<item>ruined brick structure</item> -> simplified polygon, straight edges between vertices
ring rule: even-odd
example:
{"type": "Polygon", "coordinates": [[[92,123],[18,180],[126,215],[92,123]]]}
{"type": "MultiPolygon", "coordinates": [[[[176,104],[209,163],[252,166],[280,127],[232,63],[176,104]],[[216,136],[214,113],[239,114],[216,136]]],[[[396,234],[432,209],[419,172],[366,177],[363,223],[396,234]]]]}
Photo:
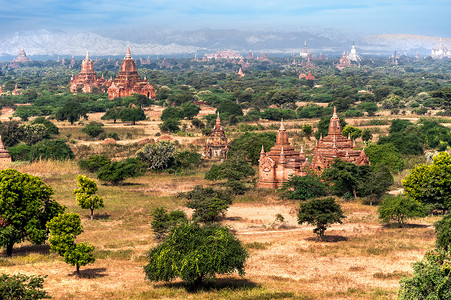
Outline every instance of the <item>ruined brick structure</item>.
{"type": "Polygon", "coordinates": [[[120,67],[119,73],[114,80],[108,81],[107,83],[109,87],[108,90],[108,99],[113,99],[117,97],[123,97],[130,96],[134,94],[140,94],[150,98],[155,98],[155,90],[153,86],[148,82],[146,78],[142,79],[139,75],[137,71],[135,63],[131,56],[130,49],[128,46],[126,55],[120,67]]]}
{"type": "Polygon", "coordinates": [[[94,87],[99,89],[105,93],[106,87],[106,82],[104,78],[99,76],[95,73],[93,65],[93,61],[89,58],[88,51],[85,58],[82,62],[81,69],[80,73],[76,76],[71,78],[69,85],[70,91],[71,93],[75,93],[79,91],[86,93],[91,93],[94,87]]]}
{"type": "Polygon", "coordinates": [[[205,146],[205,150],[204,154],[205,158],[215,160],[221,160],[226,158],[226,154],[229,149],[228,141],[221,124],[220,118],[218,113],[215,126],[214,125],[213,131],[207,140],[205,146]]]}
{"type": "Polygon", "coordinates": [[[305,176],[308,172],[313,171],[319,173],[330,166],[335,158],[339,158],[347,162],[352,162],[359,165],[369,165],[370,163],[363,150],[354,150],[353,144],[352,140],[343,136],[338,116],[334,108],[334,113],[330,121],[328,135],[320,139],[313,152],[312,162],[309,162],[302,149],[300,154],[290,145],[283,121],[277,134],[276,144],[266,154],[263,148],[260,154],[259,165],[259,180],[258,187],[276,189],[282,187],[283,183],[287,181],[290,176],[305,176]]]}

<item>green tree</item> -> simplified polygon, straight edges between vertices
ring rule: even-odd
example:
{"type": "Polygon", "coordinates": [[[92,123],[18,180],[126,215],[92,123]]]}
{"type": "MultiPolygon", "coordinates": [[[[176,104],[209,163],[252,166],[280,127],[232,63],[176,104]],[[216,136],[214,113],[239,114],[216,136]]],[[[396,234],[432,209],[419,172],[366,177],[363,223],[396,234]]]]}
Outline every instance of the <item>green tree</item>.
{"type": "Polygon", "coordinates": [[[384,166],[388,168],[392,173],[396,173],[402,171],[404,167],[404,161],[401,156],[398,150],[394,145],[388,143],[383,145],[371,144],[365,149],[365,153],[368,157],[370,161],[372,166],[384,166]]]}
{"type": "Polygon", "coordinates": [[[442,250],[448,253],[451,249],[451,214],[447,214],[440,220],[434,223],[436,238],[437,236],[436,243],[436,247],[439,251],[442,250]]]}
{"type": "Polygon", "coordinates": [[[205,278],[215,278],[215,274],[228,274],[236,271],[241,275],[245,274],[244,264],[248,255],[245,249],[237,238],[229,232],[229,228],[217,226],[205,226],[201,227],[195,223],[185,223],[175,228],[165,241],[149,252],[149,263],[143,268],[147,279],[153,281],[170,281],[178,277],[192,285],[199,286],[205,278]]]}
{"type": "Polygon", "coordinates": [[[299,211],[297,216],[299,224],[307,223],[317,227],[314,229],[314,233],[317,234],[319,240],[324,240],[324,234],[327,228],[334,223],[338,223],[342,224],[342,221],[345,217],[341,208],[335,201],[332,197],[323,198],[313,199],[308,201],[304,201],[300,203],[299,211]]]}
{"type": "Polygon", "coordinates": [[[75,213],[68,213],[64,214],[61,214],[55,217],[46,224],[50,232],[50,236],[49,240],[50,244],[50,249],[63,257],[65,262],[73,266],[76,266],[76,272],[78,277],[80,277],[80,267],[95,261],[93,254],[94,246],[84,242],[82,243],[75,243],[76,237],[83,232],[83,228],[81,224],[80,216],[75,213]]]}
{"type": "Polygon", "coordinates": [[[319,197],[326,196],[328,190],[326,185],[322,182],[320,177],[315,174],[308,174],[304,176],[291,176],[288,181],[284,183],[281,189],[279,190],[284,198],[298,200],[305,200],[319,197]]]}
{"type": "Polygon", "coordinates": [[[136,156],[147,165],[149,170],[164,170],[172,166],[174,160],[174,156],[176,153],[176,149],[174,144],[168,141],[160,141],[155,144],[147,144],[142,148],[136,152],[136,156]]]}
{"type": "MultiPolygon", "coordinates": [[[[217,110],[222,116],[223,114],[229,116],[231,115],[236,116],[243,116],[243,112],[241,106],[234,101],[230,100],[224,100],[219,106],[217,110]]],[[[226,119],[227,118],[221,117],[222,119],[226,119]]]]}
{"type": "Polygon", "coordinates": [[[383,199],[378,209],[379,218],[383,223],[388,223],[392,220],[395,220],[400,227],[404,226],[407,219],[411,219],[417,217],[421,217],[425,215],[424,207],[418,202],[408,197],[400,195],[395,196],[389,195],[383,199]]]}
{"type": "Polygon", "coordinates": [[[313,132],[313,129],[311,125],[307,124],[303,124],[302,128],[302,132],[303,132],[305,136],[310,137],[313,132]]]}
{"type": "Polygon", "coordinates": [[[68,144],[62,139],[56,140],[44,140],[36,144],[31,146],[29,157],[30,160],[34,161],[42,159],[47,159],[60,160],[73,159],[76,157],[68,144]]]}
{"type": "Polygon", "coordinates": [[[47,136],[48,136],[47,128],[42,124],[23,124],[25,125],[20,125],[22,132],[23,132],[22,141],[30,145],[34,144],[42,140],[47,136]]]}
{"type": "Polygon", "coordinates": [[[120,119],[124,122],[131,122],[133,126],[134,125],[136,124],[136,121],[145,120],[146,118],[144,111],[139,107],[129,107],[127,108],[123,108],[120,113],[120,119]]]}
{"type": "Polygon", "coordinates": [[[345,162],[338,158],[336,158],[330,168],[324,170],[322,174],[322,178],[329,181],[333,181],[332,189],[336,195],[342,195],[348,193],[352,194],[356,199],[357,195],[357,188],[360,181],[364,175],[369,172],[369,166],[357,166],[356,164],[352,163],[345,162]]]}
{"type": "Polygon", "coordinates": [[[192,119],[200,112],[200,107],[191,102],[187,102],[182,105],[182,109],[183,117],[184,117],[191,120],[192,119]]]}
{"type": "Polygon", "coordinates": [[[408,174],[402,182],[405,194],[409,196],[413,199],[421,203],[430,210],[436,209],[444,211],[451,209],[451,157],[447,152],[442,152],[433,158],[433,163],[429,165],[420,164],[408,174]]]}
{"type": "Polygon", "coordinates": [[[117,107],[107,110],[106,113],[100,118],[103,120],[113,120],[113,123],[116,123],[117,119],[119,119],[121,118],[121,114],[122,108],[117,107]]]}
{"type": "Polygon", "coordinates": [[[189,201],[185,204],[189,208],[194,209],[194,212],[191,219],[204,223],[209,223],[217,221],[224,216],[226,211],[232,203],[232,198],[230,193],[217,190],[210,187],[204,188],[200,186],[196,186],[194,189],[189,192],[182,194],[189,201]]]}
{"type": "Polygon", "coordinates": [[[62,121],[66,120],[70,122],[72,125],[82,117],[86,117],[87,110],[83,107],[79,101],[75,100],[70,100],[72,101],[67,102],[64,106],[57,110],[55,116],[57,120],[62,121]]]}
{"type": "Polygon", "coordinates": [[[228,156],[232,156],[238,153],[244,153],[245,157],[254,165],[257,165],[260,155],[262,145],[267,152],[274,146],[276,139],[276,133],[262,133],[246,132],[237,138],[233,140],[230,146],[230,150],[228,152],[228,156]]]}
{"type": "Polygon", "coordinates": [[[175,133],[179,131],[180,131],[180,123],[178,120],[174,119],[168,119],[163,122],[164,123],[159,124],[159,127],[162,132],[170,132],[175,133]]]}
{"type": "Polygon", "coordinates": [[[214,181],[217,180],[226,180],[224,185],[228,188],[235,194],[243,194],[246,188],[245,183],[250,181],[246,180],[250,177],[255,175],[255,171],[252,167],[247,161],[244,156],[238,153],[238,154],[230,157],[220,164],[214,164],[210,169],[205,175],[205,179],[214,181]]]}
{"type": "Polygon", "coordinates": [[[367,143],[369,141],[373,139],[373,136],[370,130],[368,129],[364,129],[362,133],[362,137],[361,135],[363,141],[367,143]]]}
{"type": "Polygon", "coordinates": [[[43,117],[37,117],[30,123],[33,124],[40,124],[44,125],[47,129],[48,137],[51,135],[58,135],[59,133],[59,129],[55,124],[48,120],[43,117]]]}
{"type": "Polygon", "coordinates": [[[77,205],[84,209],[90,209],[91,213],[90,217],[93,221],[93,215],[94,209],[96,209],[104,207],[103,198],[97,195],[96,193],[98,189],[95,181],[83,175],[77,175],[77,184],[79,188],[74,190],[73,192],[76,196],[77,205]]]}
{"type": "Polygon", "coordinates": [[[51,187],[47,185],[38,177],[19,172],[13,169],[0,170],[0,218],[3,224],[0,228],[0,246],[6,247],[7,252],[7,256],[12,256],[12,253],[14,244],[27,240],[38,245],[44,243],[47,237],[46,223],[55,216],[64,211],[64,207],[59,204],[51,198],[53,191],[51,187]]]}
{"type": "Polygon", "coordinates": [[[152,219],[151,223],[151,227],[155,234],[156,239],[160,239],[170,232],[176,227],[188,221],[186,214],[181,210],[174,210],[169,213],[167,211],[164,207],[158,207],[153,211],[151,215],[152,219]]]}
{"type": "Polygon", "coordinates": [[[91,122],[90,122],[81,129],[82,132],[85,133],[92,138],[96,138],[97,137],[102,133],[104,132],[104,128],[103,130],[104,125],[102,123],[93,121],[91,122]]]}
{"type": "Polygon", "coordinates": [[[163,110],[163,111],[160,117],[160,118],[162,121],[173,120],[178,120],[183,119],[184,114],[182,110],[178,108],[170,106],[163,110]]]}
{"type": "Polygon", "coordinates": [[[404,300],[429,299],[451,299],[451,282],[450,278],[451,270],[450,264],[451,260],[451,256],[449,252],[443,252],[431,251],[426,254],[422,261],[417,262],[413,264],[414,273],[412,277],[408,277],[400,279],[400,286],[398,292],[399,299],[404,300]]]}
{"type": "Polygon", "coordinates": [[[18,300],[22,299],[26,300],[45,299],[49,299],[51,298],[45,290],[43,290],[44,276],[30,276],[22,274],[9,275],[5,274],[0,274],[0,299],[7,300],[18,300]]]}
{"type": "Polygon", "coordinates": [[[17,121],[7,121],[9,122],[4,122],[0,124],[0,135],[2,139],[3,143],[5,147],[11,147],[17,144],[22,140],[23,136],[23,130],[21,126],[20,125],[21,123],[17,121]]]}
{"type": "Polygon", "coordinates": [[[349,137],[353,140],[355,140],[358,138],[362,135],[362,130],[356,127],[350,125],[346,125],[343,129],[342,131],[342,135],[346,137],[351,136],[349,137]]]}
{"type": "Polygon", "coordinates": [[[79,167],[82,169],[88,170],[90,172],[96,172],[102,167],[106,165],[111,163],[111,161],[107,156],[103,155],[95,155],[91,156],[87,159],[80,159],[78,162],[79,167]]]}

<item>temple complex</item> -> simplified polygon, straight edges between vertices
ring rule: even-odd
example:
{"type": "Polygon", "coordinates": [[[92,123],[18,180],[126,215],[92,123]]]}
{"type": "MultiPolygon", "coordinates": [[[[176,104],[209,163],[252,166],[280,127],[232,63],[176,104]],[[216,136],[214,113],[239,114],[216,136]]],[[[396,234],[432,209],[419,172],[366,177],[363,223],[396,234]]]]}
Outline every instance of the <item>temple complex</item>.
{"type": "Polygon", "coordinates": [[[241,66],[238,72],[237,70],[237,73],[236,73],[240,78],[245,76],[245,73],[243,72],[241,66]]]}
{"type": "Polygon", "coordinates": [[[442,40],[442,38],[440,38],[439,42],[434,47],[431,52],[431,57],[435,59],[451,58],[451,54],[450,50],[446,47],[442,40]]]}
{"type": "Polygon", "coordinates": [[[135,63],[131,56],[130,49],[128,46],[126,55],[122,63],[118,74],[115,79],[107,82],[109,86],[108,91],[108,99],[113,99],[117,97],[123,97],[130,96],[134,94],[140,94],[150,98],[155,98],[155,90],[153,86],[148,82],[146,78],[143,79],[142,80],[137,71],[135,63]]]}
{"type": "Polygon", "coordinates": [[[305,40],[304,45],[303,49],[300,52],[300,57],[304,59],[306,59],[310,57],[311,57],[311,53],[307,46],[307,42],[305,40]]]}
{"type": "Polygon", "coordinates": [[[220,118],[218,112],[215,125],[211,134],[207,140],[205,145],[205,149],[204,156],[208,159],[217,160],[221,160],[226,158],[227,151],[229,150],[228,141],[221,124],[220,118]]]}
{"type": "Polygon", "coordinates": [[[8,151],[4,146],[0,135],[0,169],[6,169],[12,161],[11,157],[8,151]]]}
{"type": "Polygon", "coordinates": [[[23,48],[22,48],[19,53],[18,57],[17,58],[12,60],[13,64],[14,62],[17,63],[23,63],[33,61],[27,57],[25,52],[23,48]]]}
{"type": "Polygon", "coordinates": [[[241,59],[242,57],[240,54],[236,53],[232,50],[221,50],[223,51],[218,51],[215,53],[208,54],[206,53],[203,58],[204,61],[208,61],[212,59],[225,59],[229,60],[236,59],[241,59]]]}
{"type": "Polygon", "coordinates": [[[340,71],[345,68],[351,66],[351,62],[349,58],[347,56],[345,52],[343,52],[343,54],[339,61],[339,65],[338,63],[336,66],[340,71]]]}
{"type": "Polygon", "coordinates": [[[310,70],[307,75],[305,73],[301,73],[299,76],[299,79],[314,80],[316,80],[315,76],[312,75],[310,70]]]}
{"type": "Polygon", "coordinates": [[[353,44],[350,52],[347,56],[350,61],[359,62],[361,61],[361,57],[358,55],[354,44],[353,44]]]}
{"type": "Polygon", "coordinates": [[[339,158],[347,162],[351,162],[360,165],[369,165],[370,163],[368,158],[363,150],[354,150],[353,141],[349,138],[343,136],[339,118],[334,107],[334,113],[330,121],[328,134],[325,138],[321,137],[313,152],[312,162],[309,162],[301,148],[301,152],[296,152],[289,142],[287,133],[282,120],[275,144],[267,154],[263,148],[260,154],[259,165],[259,180],[258,187],[275,189],[281,187],[292,175],[297,176],[305,176],[308,172],[313,171],[319,174],[325,169],[330,167],[335,158],[339,158]]]}
{"type": "Polygon", "coordinates": [[[105,92],[106,86],[106,82],[104,78],[99,76],[95,73],[92,60],[89,58],[88,51],[86,57],[82,62],[81,69],[80,73],[76,76],[71,78],[69,85],[70,91],[72,93],[76,93],[80,91],[84,93],[91,93],[94,87],[99,89],[105,92]]]}

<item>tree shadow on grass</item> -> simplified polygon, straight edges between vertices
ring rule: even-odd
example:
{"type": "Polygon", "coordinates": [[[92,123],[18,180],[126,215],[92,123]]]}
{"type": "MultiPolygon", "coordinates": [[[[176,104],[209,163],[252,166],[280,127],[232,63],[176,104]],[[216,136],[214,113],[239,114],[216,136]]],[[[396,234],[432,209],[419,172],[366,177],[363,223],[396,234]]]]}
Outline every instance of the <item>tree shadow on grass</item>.
{"type": "MultiPolygon", "coordinates": [[[[95,219],[93,220],[106,220],[110,218],[111,216],[111,215],[107,213],[104,213],[100,214],[94,214],[93,218],[95,219]]],[[[90,214],[88,217],[90,218],[90,214]]]]}
{"type": "Polygon", "coordinates": [[[385,229],[391,229],[408,228],[425,228],[432,227],[432,225],[424,224],[405,224],[401,225],[397,223],[390,223],[388,224],[384,224],[382,227],[385,229]]]}
{"type": "MultiPolygon", "coordinates": [[[[13,249],[12,255],[15,256],[23,256],[27,255],[31,253],[36,253],[40,254],[47,255],[50,253],[50,245],[46,244],[42,244],[44,245],[35,245],[15,246],[13,249]]],[[[7,257],[6,254],[6,250],[5,250],[0,253],[1,258],[2,257],[7,257]]]]}
{"type": "Polygon", "coordinates": [[[164,283],[158,284],[153,287],[158,288],[167,288],[184,289],[191,293],[195,293],[203,291],[217,291],[225,289],[235,290],[252,289],[260,286],[259,285],[247,279],[241,278],[218,278],[215,280],[204,280],[200,286],[191,285],[185,282],[174,282],[164,283]]]}
{"type": "Polygon", "coordinates": [[[320,240],[316,237],[311,237],[306,239],[306,240],[311,241],[322,242],[333,243],[338,242],[347,241],[350,239],[347,237],[336,235],[325,235],[323,238],[323,240],[320,240]]]}
{"type": "MultiPolygon", "coordinates": [[[[96,268],[82,269],[81,267],[80,272],[80,278],[90,279],[104,277],[108,276],[109,275],[105,273],[107,269],[105,268],[96,268]]],[[[76,271],[72,272],[74,273],[69,274],[69,276],[77,276],[76,271]]]]}
{"type": "Polygon", "coordinates": [[[232,221],[242,221],[243,219],[244,218],[237,216],[233,216],[235,217],[227,217],[223,218],[223,220],[232,221]]]}

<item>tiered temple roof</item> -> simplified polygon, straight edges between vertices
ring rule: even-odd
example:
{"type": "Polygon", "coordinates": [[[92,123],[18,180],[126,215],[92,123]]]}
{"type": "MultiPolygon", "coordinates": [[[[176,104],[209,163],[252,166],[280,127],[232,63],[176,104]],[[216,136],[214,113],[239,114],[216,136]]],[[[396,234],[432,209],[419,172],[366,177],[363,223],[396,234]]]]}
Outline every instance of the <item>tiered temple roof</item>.
{"type": "Polygon", "coordinates": [[[343,54],[339,61],[339,62],[340,63],[335,66],[340,70],[345,69],[343,68],[349,67],[351,66],[351,62],[349,58],[347,57],[346,52],[343,52],[343,54]]]}
{"type": "Polygon", "coordinates": [[[349,60],[357,62],[361,61],[361,57],[358,55],[354,44],[353,44],[350,52],[347,56],[349,60]]]}
{"type": "Polygon", "coordinates": [[[94,87],[98,88],[105,91],[106,80],[102,77],[104,76],[100,77],[95,73],[92,60],[89,58],[88,51],[85,58],[82,62],[81,69],[80,73],[76,77],[72,77],[70,81],[70,91],[75,94],[80,88],[82,92],[87,93],[91,93],[94,87]]]}
{"type": "Polygon", "coordinates": [[[225,159],[228,149],[229,151],[228,141],[220,121],[219,113],[218,111],[216,122],[213,131],[207,140],[205,146],[205,152],[204,154],[207,159],[218,160],[225,159]]]}
{"type": "Polygon", "coordinates": [[[117,97],[123,97],[130,96],[133,94],[139,94],[144,95],[150,98],[155,98],[155,89],[146,79],[142,79],[139,75],[137,71],[135,62],[131,56],[130,47],[128,46],[127,50],[126,55],[123,60],[118,74],[114,80],[107,82],[109,84],[108,93],[108,98],[113,99],[117,97]]]}
{"type": "Polygon", "coordinates": [[[431,57],[435,59],[450,58],[451,58],[451,53],[449,49],[447,48],[443,42],[442,38],[440,38],[439,42],[435,45],[431,52],[431,57]]]}
{"type": "Polygon", "coordinates": [[[32,60],[27,57],[25,52],[23,48],[22,47],[17,58],[12,60],[12,62],[21,63],[28,62],[32,60]]]}

